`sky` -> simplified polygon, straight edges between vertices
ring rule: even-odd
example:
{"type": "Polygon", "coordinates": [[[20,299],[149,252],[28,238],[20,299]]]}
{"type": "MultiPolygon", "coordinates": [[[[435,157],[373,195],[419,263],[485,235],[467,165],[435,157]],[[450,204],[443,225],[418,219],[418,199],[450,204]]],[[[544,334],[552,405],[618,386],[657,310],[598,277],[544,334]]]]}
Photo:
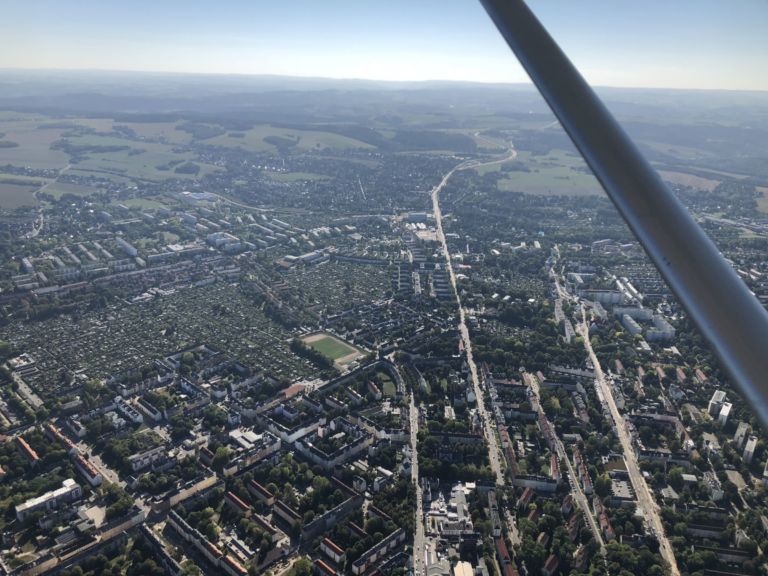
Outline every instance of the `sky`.
{"type": "MultiPolygon", "coordinates": [[[[0,28],[0,69],[86,69],[200,73],[261,74],[388,80],[461,80],[485,82],[525,82],[529,81],[477,0],[218,0],[3,0],[0,28]]],[[[529,0],[530,6],[588,80],[595,85],[610,86],[753,90],[768,90],[768,0],[529,0]]]]}

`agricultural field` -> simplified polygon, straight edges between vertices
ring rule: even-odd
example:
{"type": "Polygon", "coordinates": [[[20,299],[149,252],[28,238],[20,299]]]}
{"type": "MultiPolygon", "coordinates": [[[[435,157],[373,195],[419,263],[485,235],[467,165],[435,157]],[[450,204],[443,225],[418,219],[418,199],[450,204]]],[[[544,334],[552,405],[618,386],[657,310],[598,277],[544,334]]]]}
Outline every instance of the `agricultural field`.
{"type": "Polygon", "coordinates": [[[0,180],[0,208],[10,210],[25,206],[34,206],[37,202],[33,193],[37,187],[6,183],[0,180]]]}
{"type": "Polygon", "coordinates": [[[711,192],[722,182],[719,180],[705,178],[691,174],[680,172],[659,170],[659,173],[664,180],[671,183],[695,188],[711,192]]]}
{"type": "Polygon", "coordinates": [[[326,148],[339,149],[362,149],[373,148],[372,146],[361,141],[338,134],[320,131],[283,128],[267,125],[260,125],[251,129],[239,132],[232,132],[204,140],[206,144],[229,147],[240,147],[247,150],[259,152],[274,152],[281,148],[305,150],[321,150],[326,148]]]}
{"type": "Polygon", "coordinates": [[[192,142],[193,136],[188,132],[179,129],[181,122],[116,122],[116,126],[124,126],[132,130],[139,138],[156,141],[164,141],[173,144],[188,144],[192,142]]]}
{"type": "Polygon", "coordinates": [[[49,194],[57,199],[61,198],[64,194],[72,194],[78,196],[89,196],[99,192],[99,189],[90,186],[56,181],[45,188],[45,193],[49,194]]]}
{"type": "Polygon", "coordinates": [[[270,179],[282,182],[296,182],[300,181],[323,180],[329,179],[330,177],[325,175],[305,172],[273,172],[269,171],[264,174],[270,178],[270,179]]]}
{"type": "Polygon", "coordinates": [[[129,208],[138,208],[142,210],[152,210],[162,208],[168,208],[168,205],[160,201],[153,198],[132,198],[128,199],[113,200],[110,204],[113,206],[123,205],[129,208]]]}
{"type": "Polygon", "coordinates": [[[84,134],[67,138],[71,151],[76,154],[76,167],[82,171],[89,171],[102,175],[114,174],[120,176],[157,181],[172,178],[196,178],[218,170],[217,167],[195,161],[196,155],[191,152],[177,151],[172,145],[152,142],[142,142],[111,136],[84,134]],[[183,172],[179,167],[189,162],[198,167],[198,172],[183,172]]]}
{"type": "MultiPolygon", "coordinates": [[[[192,151],[176,148],[187,144],[193,140],[193,135],[177,128],[179,123],[117,123],[110,119],[96,118],[81,118],[62,120],[48,118],[0,115],[0,130],[4,141],[16,145],[10,147],[0,146],[0,166],[7,165],[32,169],[60,170],[71,164],[71,174],[81,176],[100,176],[117,180],[121,178],[158,181],[174,178],[189,179],[202,177],[221,168],[195,160],[198,156],[192,151]],[[114,132],[115,128],[132,130],[135,136],[114,132]]],[[[58,191],[54,187],[51,192],[59,196],[65,192],[87,195],[90,191],[58,191]]]]}
{"type": "Polygon", "coordinates": [[[757,206],[759,211],[764,213],[768,213],[768,187],[757,187],[756,189],[760,195],[757,199],[757,206]]]}
{"type": "Polygon", "coordinates": [[[302,339],[305,344],[340,365],[345,365],[350,363],[363,355],[358,349],[329,334],[320,333],[308,336],[302,339]]]}
{"type": "Polygon", "coordinates": [[[602,194],[602,189],[581,158],[576,154],[562,150],[553,150],[545,155],[534,155],[526,151],[519,151],[516,159],[508,163],[492,165],[478,169],[482,173],[501,171],[505,176],[498,181],[498,188],[503,191],[511,191],[537,195],[561,195],[582,196],[602,194]]]}
{"type": "Polygon", "coordinates": [[[0,148],[0,166],[7,165],[21,166],[36,169],[60,169],[66,166],[68,162],[68,156],[63,151],[51,149],[51,144],[60,139],[65,127],[52,127],[47,121],[33,120],[6,120],[0,119],[0,132],[5,133],[4,140],[15,143],[19,146],[9,148],[5,147],[0,148]]]}

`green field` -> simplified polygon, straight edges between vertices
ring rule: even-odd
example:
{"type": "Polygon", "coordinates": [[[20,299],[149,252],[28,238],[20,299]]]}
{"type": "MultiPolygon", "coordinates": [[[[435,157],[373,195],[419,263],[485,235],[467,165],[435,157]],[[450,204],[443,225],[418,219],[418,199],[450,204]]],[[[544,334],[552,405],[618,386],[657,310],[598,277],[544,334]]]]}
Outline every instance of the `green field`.
{"type": "Polygon", "coordinates": [[[191,152],[176,152],[171,144],[148,142],[138,142],[117,137],[86,134],[88,135],[68,137],[69,142],[74,146],[115,146],[126,147],[126,149],[103,153],[96,148],[92,151],[85,151],[83,159],[73,166],[81,170],[91,170],[105,175],[110,173],[127,177],[152,180],[162,180],[170,178],[199,178],[209,173],[220,170],[218,167],[195,161],[195,155],[191,152]],[[201,168],[197,175],[177,173],[171,163],[183,163],[190,161],[201,168]]]}
{"type": "Polygon", "coordinates": [[[78,196],[88,196],[99,192],[99,189],[92,187],[83,185],[60,182],[56,181],[45,188],[44,193],[49,194],[55,198],[58,199],[65,194],[72,194],[78,196]]]}
{"type": "Polygon", "coordinates": [[[305,344],[335,362],[341,358],[354,354],[359,354],[359,350],[330,335],[323,335],[319,338],[313,341],[308,341],[317,336],[316,334],[303,339],[305,344]]]}
{"type": "Polygon", "coordinates": [[[46,178],[33,176],[19,175],[0,172],[0,183],[22,185],[39,187],[51,181],[46,178]]]}
{"type": "Polygon", "coordinates": [[[150,198],[131,198],[129,199],[116,199],[111,201],[110,204],[115,206],[118,205],[123,205],[129,208],[138,208],[144,210],[150,210],[169,207],[161,201],[150,198]]]}
{"type": "Polygon", "coordinates": [[[757,187],[756,189],[760,195],[757,199],[757,203],[758,211],[765,213],[768,213],[768,187],[757,187]]]}
{"type": "Polygon", "coordinates": [[[176,129],[182,122],[155,122],[151,123],[129,122],[114,122],[118,126],[125,126],[133,130],[137,136],[142,137],[147,139],[158,140],[162,139],[170,143],[177,144],[189,144],[193,138],[191,133],[176,129]]]}
{"type": "Polygon", "coordinates": [[[519,192],[536,195],[567,195],[580,196],[602,194],[602,189],[592,174],[587,171],[584,161],[578,155],[562,150],[553,150],[545,155],[534,155],[526,151],[518,152],[516,159],[507,163],[486,166],[476,169],[482,174],[501,171],[504,177],[498,181],[498,190],[519,192]],[[501,170],[504,165],[508,167],[514,166],[519,169],[508,171],[501,170]]]}
{"type": "Polygon", "coordinates": [[[9,184],[0,182],[0,208],[10,210],[25,206],[33,206],[37,203],[34,194],[34,190],[38,187],[32,186],[25,186],[13,184],[9,184]]]}
{"type": "Polygon", "coordinates": [[[264,174],[273,180],[284,182],[292,182],[301,181],[320,180],[328,179],[331,177],[325,175],[305,172],[291,172],[283,173],[266,171],[264,174]]]}
{"type": "MultiPolygon", "coordinates": [[[[175,129],[178,123],[124,123],[102,118],[86,118],[62,119],[16,116],[0,116],[0,133],[4,133],[4,140],[15,142],[19,146],[12,148],[0,148],[0,165],[7,164],[35,168],[62,169],[69,163],[70,156],[63,148],[50,148],[55,142],[66,141],[78,150],[76,162],[71,169],[72,173],[114,179],[123,177],[158,181],[172,178],[195,179],[222,169],[215,166],[196,161],[196,153],[177,150],[175,146],[190,142],[192,137],[189,133],[175,129]],[[115,124],[132,129],[138,137],[164,141],[141,141],[123,137],[119,134],[107,135],[114,130],[115,124]],[[198,174],[178,173],[174,168],[185,162],[192,162],[200,168],[198,174]],[[98,148],[107,146],[120,147],[125,149],[108,151],[98,148]]],[[[88,192],[78,192],[84,196],[88,192]]]]}
{"type": "Polygon", "coordinates": [[[207,144],[230,147],[240,147],[247,150],[272,152],[277,150],[277,146],[265,140],[265,138],[274,137],[296,141],[295,148],[305,150],[313,149],[320,150],[327,148],[345,149],[364,148],[373,148],[372,146],[358,140],[330,132],[281,128],[268,125],[259,125],[251,129],[242,132],[242,137],[233,137],[231,133],[204,140],[207,144]]]}
{"type": "Polygon", "coordinates": [[[61,137],[62,129],[58,128],[38,128],[41,124],[45,126],[45,122],[35,121],[14,121],[0,121],[0,131],[5,133],[4,139],[18,143],[18,147],[12,148],[0,148],[0,165],[10,164],[17,166],[27,166],[31,168],[63,168],[67,164],[68,156],[60,150],[51,150],[50,145],[61,137]]]}

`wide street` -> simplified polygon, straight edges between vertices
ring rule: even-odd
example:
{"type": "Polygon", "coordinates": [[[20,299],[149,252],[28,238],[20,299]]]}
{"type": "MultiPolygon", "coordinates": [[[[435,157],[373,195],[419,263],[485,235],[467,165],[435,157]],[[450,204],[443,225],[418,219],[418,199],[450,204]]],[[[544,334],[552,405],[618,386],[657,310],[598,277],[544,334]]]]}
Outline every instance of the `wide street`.
{"type": "Polygon", "coordinates": [[[608,405],[611,416],[624,453],[628,472],[637,498],[637,506],[660,543],[660,553],[670,568],[670,573],[674,576],[679,576],[679,571],[672,547],[665,533],[657,504],[646,483],[639,468],[637,458],[623,417],[619,412],[615,402],[612,388],[606,381],[598,359],[591,345],[585,313],[582,306],[582,321],[578,326],[577,330],[583,338],[585,348],[593,364],[595,373],[595,381],[602,391],[608,405]]]}
{"type": "Polygon", "coordinates": [[[418,419],[418,410],[415,403],[413,392],[411,390],[409,411],[410,432],[410,443],[412,455],[411,472],[412,480],[415,486],[416,494],[416,518],[413,553],[414,563],[414,572],[415,576],[423,576],[426,574],[425,569],[425,538],[424,515],[422,505],[422,489],[419,480],[418,451],[417,453],[418,419]]]}
{"type": "MultiPolygon", "coordinates": [[[[601,532],[591,511],[588,499],[582,490],[578,480],[577,474],[560,438],[555,433],[556,452],[561,462],[565,462],[572,494],[573,494],[577,506],[582,512],[588,522],[596,542],[600,544],[601,553],[605,554],[605,543],[601,532]]],[[[539,382],[535,375],[528,373],[524,373],[523,378],[535,395],[540,413],[543,414],[539,393],[539,382]]]]}
{"type": "MultiPolygon", "coordinates": [[[[503,487],[505,480],[500,460],[500,453],[493,419],[486,409],[478,372],[472,354],[471,342],[465,319],[465,314],[456,285],[456,280],[451,264],[450,256],[442,225],[442,216],[439,204],[439,194],[455,172],[468,168],[499,163],[515,158],[516,152],[511,147],[507,156],[486,162],[480,162],[476,160],[464,161],[455,167],[445,175],[439,184],[432,189],[431,196],[436,224],[437,237],[444,255],[447,269],[457,302],[459,314],[459,329],[466,354],[467,361],[477,402],[478,410],[483,424],[485,437],[488,443],[489,461],[496,478],[496,484],[503,487]]],[[[417,503],[413,553],[414,571],[415,576],[425,576],[426,572],[427,543],[425,534],[424,515],[422,503],[422,490],[419,481],[418,454],[418,411],[411,391],[410,404],[410,441],[412,453],[412,480],[415,486],[417,503]]],[[[519,541],[513,524],[514,537],[513,541],[519,541]]]]}
{"type": "Polygon", "coordinates": [[[443,230],[441,209],[439,203],[439,194],[454,173],[461,170],[500,163],[514,159],[518,153],[510,147],[508,154],[504,157],[485,162],[481,162],[474,160],[463,162],[447,173],[439,184],[431,191],[431,195],[436,226],[437,239],[441,246],[446,264],[446,269],[448,273],[458,306],[459,318],[458,326],[463,345],[475,395],[477,399],[477,407],[484,429],[485,438],[488,443],[489,461],[496,478],[497,485],[503,486],[505,481],[500,459],[500,452],[493,418],[487,411],[484,400],[485,396],[480,381],[476,365],[473,358],[471,342],[466,322],[466,312],[461,302],[461,298],[457,289],[456,280],[446,239],[443,230]]]}

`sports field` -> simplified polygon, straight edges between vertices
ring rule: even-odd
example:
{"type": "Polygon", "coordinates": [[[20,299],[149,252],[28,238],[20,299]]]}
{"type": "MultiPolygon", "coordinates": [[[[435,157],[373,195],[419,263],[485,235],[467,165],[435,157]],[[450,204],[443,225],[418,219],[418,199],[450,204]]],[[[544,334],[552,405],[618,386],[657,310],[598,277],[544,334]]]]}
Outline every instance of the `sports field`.
{"type": "Polygon", "coordinates": [[[319,352],[339,365],[346,365],[364,355],[361,351],[337,338],[325,333],[317,333],[305,337],[301,340],[308,346],[319,352]]]}

